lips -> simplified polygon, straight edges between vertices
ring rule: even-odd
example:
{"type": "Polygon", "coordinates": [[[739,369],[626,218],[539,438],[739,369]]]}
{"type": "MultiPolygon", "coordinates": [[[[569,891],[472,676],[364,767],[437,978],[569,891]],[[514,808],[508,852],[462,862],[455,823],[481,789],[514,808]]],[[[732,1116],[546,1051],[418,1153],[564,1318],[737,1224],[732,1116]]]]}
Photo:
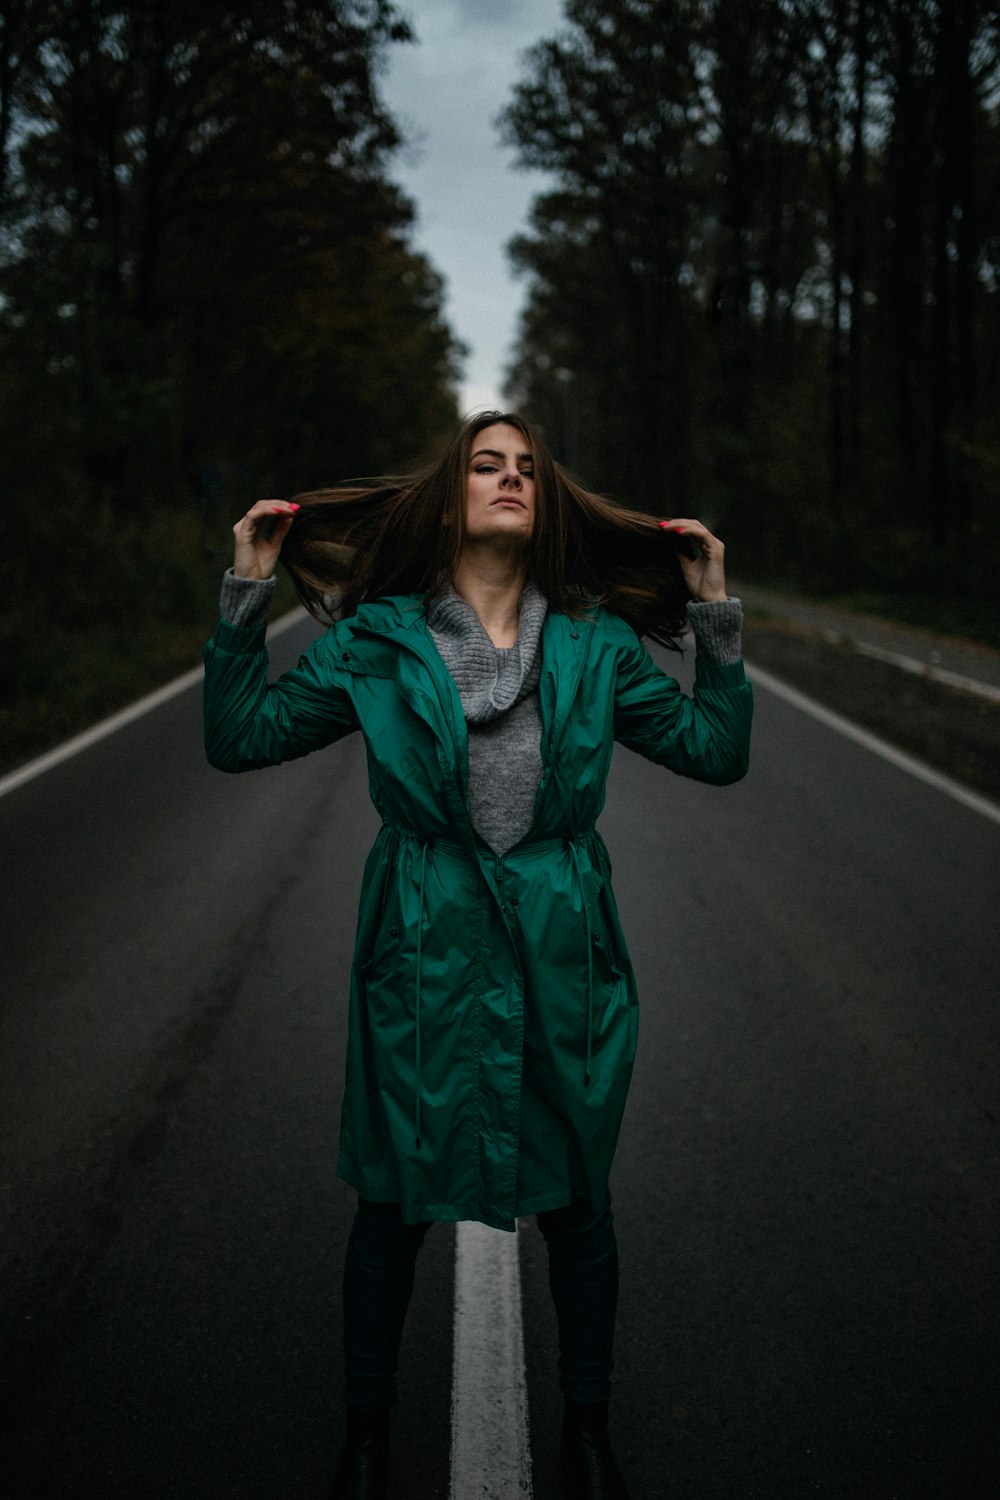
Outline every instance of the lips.
{"type": "Polygon", "coordinates": [[[512,495],[502,495],[493,501],[490,505],[507,504],[517,505],[519,508],[526,509],[524,503],[512,495]]]}

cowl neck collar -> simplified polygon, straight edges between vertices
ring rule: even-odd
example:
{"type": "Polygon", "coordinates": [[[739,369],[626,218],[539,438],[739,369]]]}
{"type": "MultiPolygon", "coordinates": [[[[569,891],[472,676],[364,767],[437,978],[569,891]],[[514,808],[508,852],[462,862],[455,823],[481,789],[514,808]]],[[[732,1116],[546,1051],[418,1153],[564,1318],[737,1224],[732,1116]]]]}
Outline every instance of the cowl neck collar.
{"type": "Polygon", "coordinates": [[[540,638],[547,611],[547,600],[529,580],[519,602],[519,632],[517,642],[510,648],[496,648],[472,607],[450,586],[427,603],[427,624],[439,652],[456,684],[466,721],[471,724],[487,723],[501,715],[537,688],[541,664],[540,638]]]}

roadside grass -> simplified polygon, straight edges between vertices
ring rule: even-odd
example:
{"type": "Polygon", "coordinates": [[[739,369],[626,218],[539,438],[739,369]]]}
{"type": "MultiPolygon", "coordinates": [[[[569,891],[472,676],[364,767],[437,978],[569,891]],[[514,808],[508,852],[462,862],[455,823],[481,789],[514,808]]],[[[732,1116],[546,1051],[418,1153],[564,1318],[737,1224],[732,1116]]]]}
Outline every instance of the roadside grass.
{"type": "MultiPolygon", "coordinates": [[[[216,617],[221,566],[217,574],[197,580],[197,607],[185,611],[190,617],[180,623],[157,614],[157,598],[152,594],[144,612],[78,630],[58,630],[50,626],[39,645],[37,662],[16,696],[0,699],[0,776],[83,731],[198,665],[216,617]]],[[[287,575],[280,571],[272,619],[294,607],[298,602],[287,575]]]]}
{"type": "MultiPolygon", "coordinates": [[[[810,603],[846,609],[854,613],[871,615],[928,631],[1000,648],[1000,605],[996,600],[956,592],[951,594],[934,594],[887,590],[861,590],[850,592],[828,593],[809,592],[810,603]]],[[[805,597],[801,584],[787,579],[760,576],[752,580],[759,587],[797,598],[805,597]]]]}

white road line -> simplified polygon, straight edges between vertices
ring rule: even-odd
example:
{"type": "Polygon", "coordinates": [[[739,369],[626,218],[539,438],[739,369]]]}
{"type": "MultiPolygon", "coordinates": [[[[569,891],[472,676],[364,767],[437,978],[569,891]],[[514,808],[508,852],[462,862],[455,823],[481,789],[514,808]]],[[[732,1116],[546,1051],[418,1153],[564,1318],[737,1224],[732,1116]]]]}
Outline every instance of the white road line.
{"type": "Polygon", "coordinates": [[[513,1234],[465,1221],[456,1227],[453,1375],[450,1500],[528,1500],[532,1492],[517,1232],[513,1234]]]}
{"type": "MultiPolygon", "coordinates": [[[[46,753],[32,760],[0,779],[0,796],[5,795],[67,760],[197,684],[203,678],[203,666],[198,666],[46,753]]],[[[295,608],[282,616],[268,627],[267,638],[271,639],[307,617],[304,608],[295,608]]]]}
{"type": "Polygon", "coordinates": [[[911,674],[921,676],[981,697],[1000,702],[1000,687],[868,642],[855,639],[835,630],[824,630],[824,637],[833,644],[848,644],[858,654],[893,665],[911,674]]]}
{"type": "Polygon", "coordinates": [[[754,667],[749,661],[745,663],[748,679],[795,707],[913,776],[990,820],[1000,824],[1000,805],[971,791],[956,781],[895,747],[882,739],[832,711],[761,669],[754,667]]]}

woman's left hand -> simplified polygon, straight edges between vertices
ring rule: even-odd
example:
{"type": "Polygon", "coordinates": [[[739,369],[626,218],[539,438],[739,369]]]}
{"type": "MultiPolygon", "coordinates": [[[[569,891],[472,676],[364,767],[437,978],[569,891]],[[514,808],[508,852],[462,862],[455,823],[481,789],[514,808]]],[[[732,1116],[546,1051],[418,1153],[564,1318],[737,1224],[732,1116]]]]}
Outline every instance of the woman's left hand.
{"type": "Polygon", "coordinates": [[[726,599],[724,560],[725,545],[698,520],[687,518],[673,518],[659,523],[661,529],[692,537],[701,555],[692,559],[678,551],[678,559],[685,582],[694,600],[698,602],[711,602],[726,599]]]}

